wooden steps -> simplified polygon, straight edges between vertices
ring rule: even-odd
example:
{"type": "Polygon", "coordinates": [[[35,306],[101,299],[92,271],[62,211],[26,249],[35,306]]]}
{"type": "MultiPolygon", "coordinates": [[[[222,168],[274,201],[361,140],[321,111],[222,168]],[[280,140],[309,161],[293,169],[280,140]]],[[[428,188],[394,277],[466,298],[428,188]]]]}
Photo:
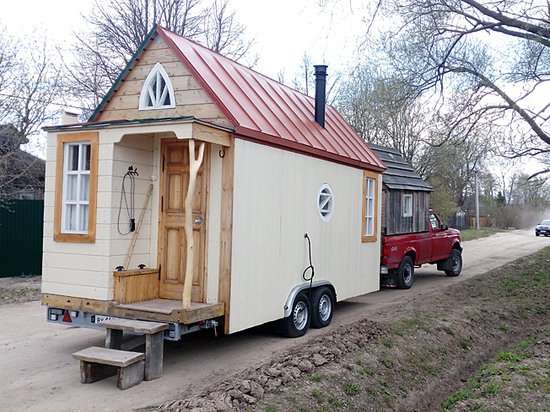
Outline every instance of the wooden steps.
{"type": "Polygon", "coordinates": [[[99,326],[106,327],[105,348],[91,347],[80,351],[73,354],[73,358],[80,360],[81,383],[91,383],[113,375],[118,374],[117,386],[121,389],[127,389],[138,384],[143,380],[151,380],[161,377],[163,372],[163,366],[164,330],[169,328],[168,323],[152,322],[119,318],[115,318],[99,322],[99,326]],[[123,331],[126,331],[142,335],[127,342],[123,342],[123,331]],[[145,343],[145,354],[120,349],[132,349],[145,343]]]}
{"type": "Polygon", "coordinates": [[[90,383],[118,374],[117,385],[122,391],[140,383],[144,377],[144,363],[145,355],[142,353],[125,351],[99,347],[89,347],[73,354],[73,358],[80,360],[80,367],[81,383],[90,383]]]}
{"type": "MultiPolygon", "coordinates": [[[[107,328],[105,347],[109,348],[118,349],[123,348],[123,332],[126,331],[141,334],[145,336],[145,366],[144,379],[148,381],[161,377],[163,372],[163,354],[164,342],[163,331],[169,328],[168,323],[152,322],[118,318],[115,318],[99,322],[99,326],[107,328]]],[[[143,341],[138,341],[139,345],[143,341]]]]}

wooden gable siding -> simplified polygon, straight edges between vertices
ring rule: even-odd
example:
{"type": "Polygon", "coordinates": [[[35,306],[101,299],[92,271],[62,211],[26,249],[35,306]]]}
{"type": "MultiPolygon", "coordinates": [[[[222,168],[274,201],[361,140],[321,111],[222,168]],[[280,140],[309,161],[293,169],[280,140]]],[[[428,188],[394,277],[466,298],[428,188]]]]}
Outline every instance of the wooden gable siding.
{"type": "Polygon", "coordinates": [[[393,235],[413,233],[428,231],[428,222],[429,201],[430,193],[421,191],[416,192],[412,191],[392,190],[385,188],[383,196],[382,231],[382,235],[393,235]],[[413,215],[410,217],[403,217],[403,194],[409,194],[413,195],[413,215]]]}
{"type": "Polygon", "coordinates": [[[95,121],[99,122],[103,121],[126,120],[188,116],[193,116],[199,119],[206,120],[223,126],[232,127],[229,122],[203,89],[199,85],[184,66],[164,42],[150,41],[142,55],[128,72],[95,121]],[[176,107],[172,109],[146,110],[139,110],[139,100],[142,87],[147,76],[157,62],[161,63],[169,76],[175,93],[176,107]]]}

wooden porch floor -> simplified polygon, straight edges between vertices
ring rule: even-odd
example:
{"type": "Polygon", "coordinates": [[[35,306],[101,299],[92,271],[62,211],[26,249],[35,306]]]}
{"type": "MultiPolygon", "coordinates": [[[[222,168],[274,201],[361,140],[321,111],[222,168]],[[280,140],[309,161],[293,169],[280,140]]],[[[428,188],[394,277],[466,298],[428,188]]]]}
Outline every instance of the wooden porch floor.
{"type": "MultiPolygon", "coordinates": [[[[155,313],[160,313],[169,315],[176,311],[183,311],[182,304],[182,300],[157,299],[125,304],[117,303],[117,307],[121,309],[135,310],[139,311],[155,313]]],[[[187,311],[205,310],[219,306],[219,304],[210,304],[194,302],[191,302],[191,308],[187,311]]]]}

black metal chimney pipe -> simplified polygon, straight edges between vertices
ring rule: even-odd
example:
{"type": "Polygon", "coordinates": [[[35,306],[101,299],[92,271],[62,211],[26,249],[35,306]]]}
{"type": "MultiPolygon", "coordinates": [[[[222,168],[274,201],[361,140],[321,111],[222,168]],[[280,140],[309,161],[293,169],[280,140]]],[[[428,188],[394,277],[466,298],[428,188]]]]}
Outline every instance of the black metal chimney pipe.
{"type": "Polygon", "coordinates": [[[316,82],[315,99],[315,121],[324,128],[325,126],[325,103],[326,87],[327,65],[315,65],[315,78],[316,82]]]}

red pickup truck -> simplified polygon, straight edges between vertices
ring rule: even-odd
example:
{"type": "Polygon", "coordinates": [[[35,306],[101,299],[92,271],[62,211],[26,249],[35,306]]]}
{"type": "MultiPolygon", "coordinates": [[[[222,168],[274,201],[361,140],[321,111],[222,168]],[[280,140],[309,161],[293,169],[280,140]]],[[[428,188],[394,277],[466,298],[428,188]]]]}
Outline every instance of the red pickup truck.
{"type": "Polygon", "coordinates": [[[462,250],[460,232],[441,223],[440,219],[434,211],[430,210],[429,215],[430,226],[427,232],[400,235],[382,236],[381,265],[381,286],[407,289],[411,287],[414,279],[414,268],[426,263],[437,264],[437,269],[445,272],[447,276],[458,276],[462,269],[462,250]]]}

